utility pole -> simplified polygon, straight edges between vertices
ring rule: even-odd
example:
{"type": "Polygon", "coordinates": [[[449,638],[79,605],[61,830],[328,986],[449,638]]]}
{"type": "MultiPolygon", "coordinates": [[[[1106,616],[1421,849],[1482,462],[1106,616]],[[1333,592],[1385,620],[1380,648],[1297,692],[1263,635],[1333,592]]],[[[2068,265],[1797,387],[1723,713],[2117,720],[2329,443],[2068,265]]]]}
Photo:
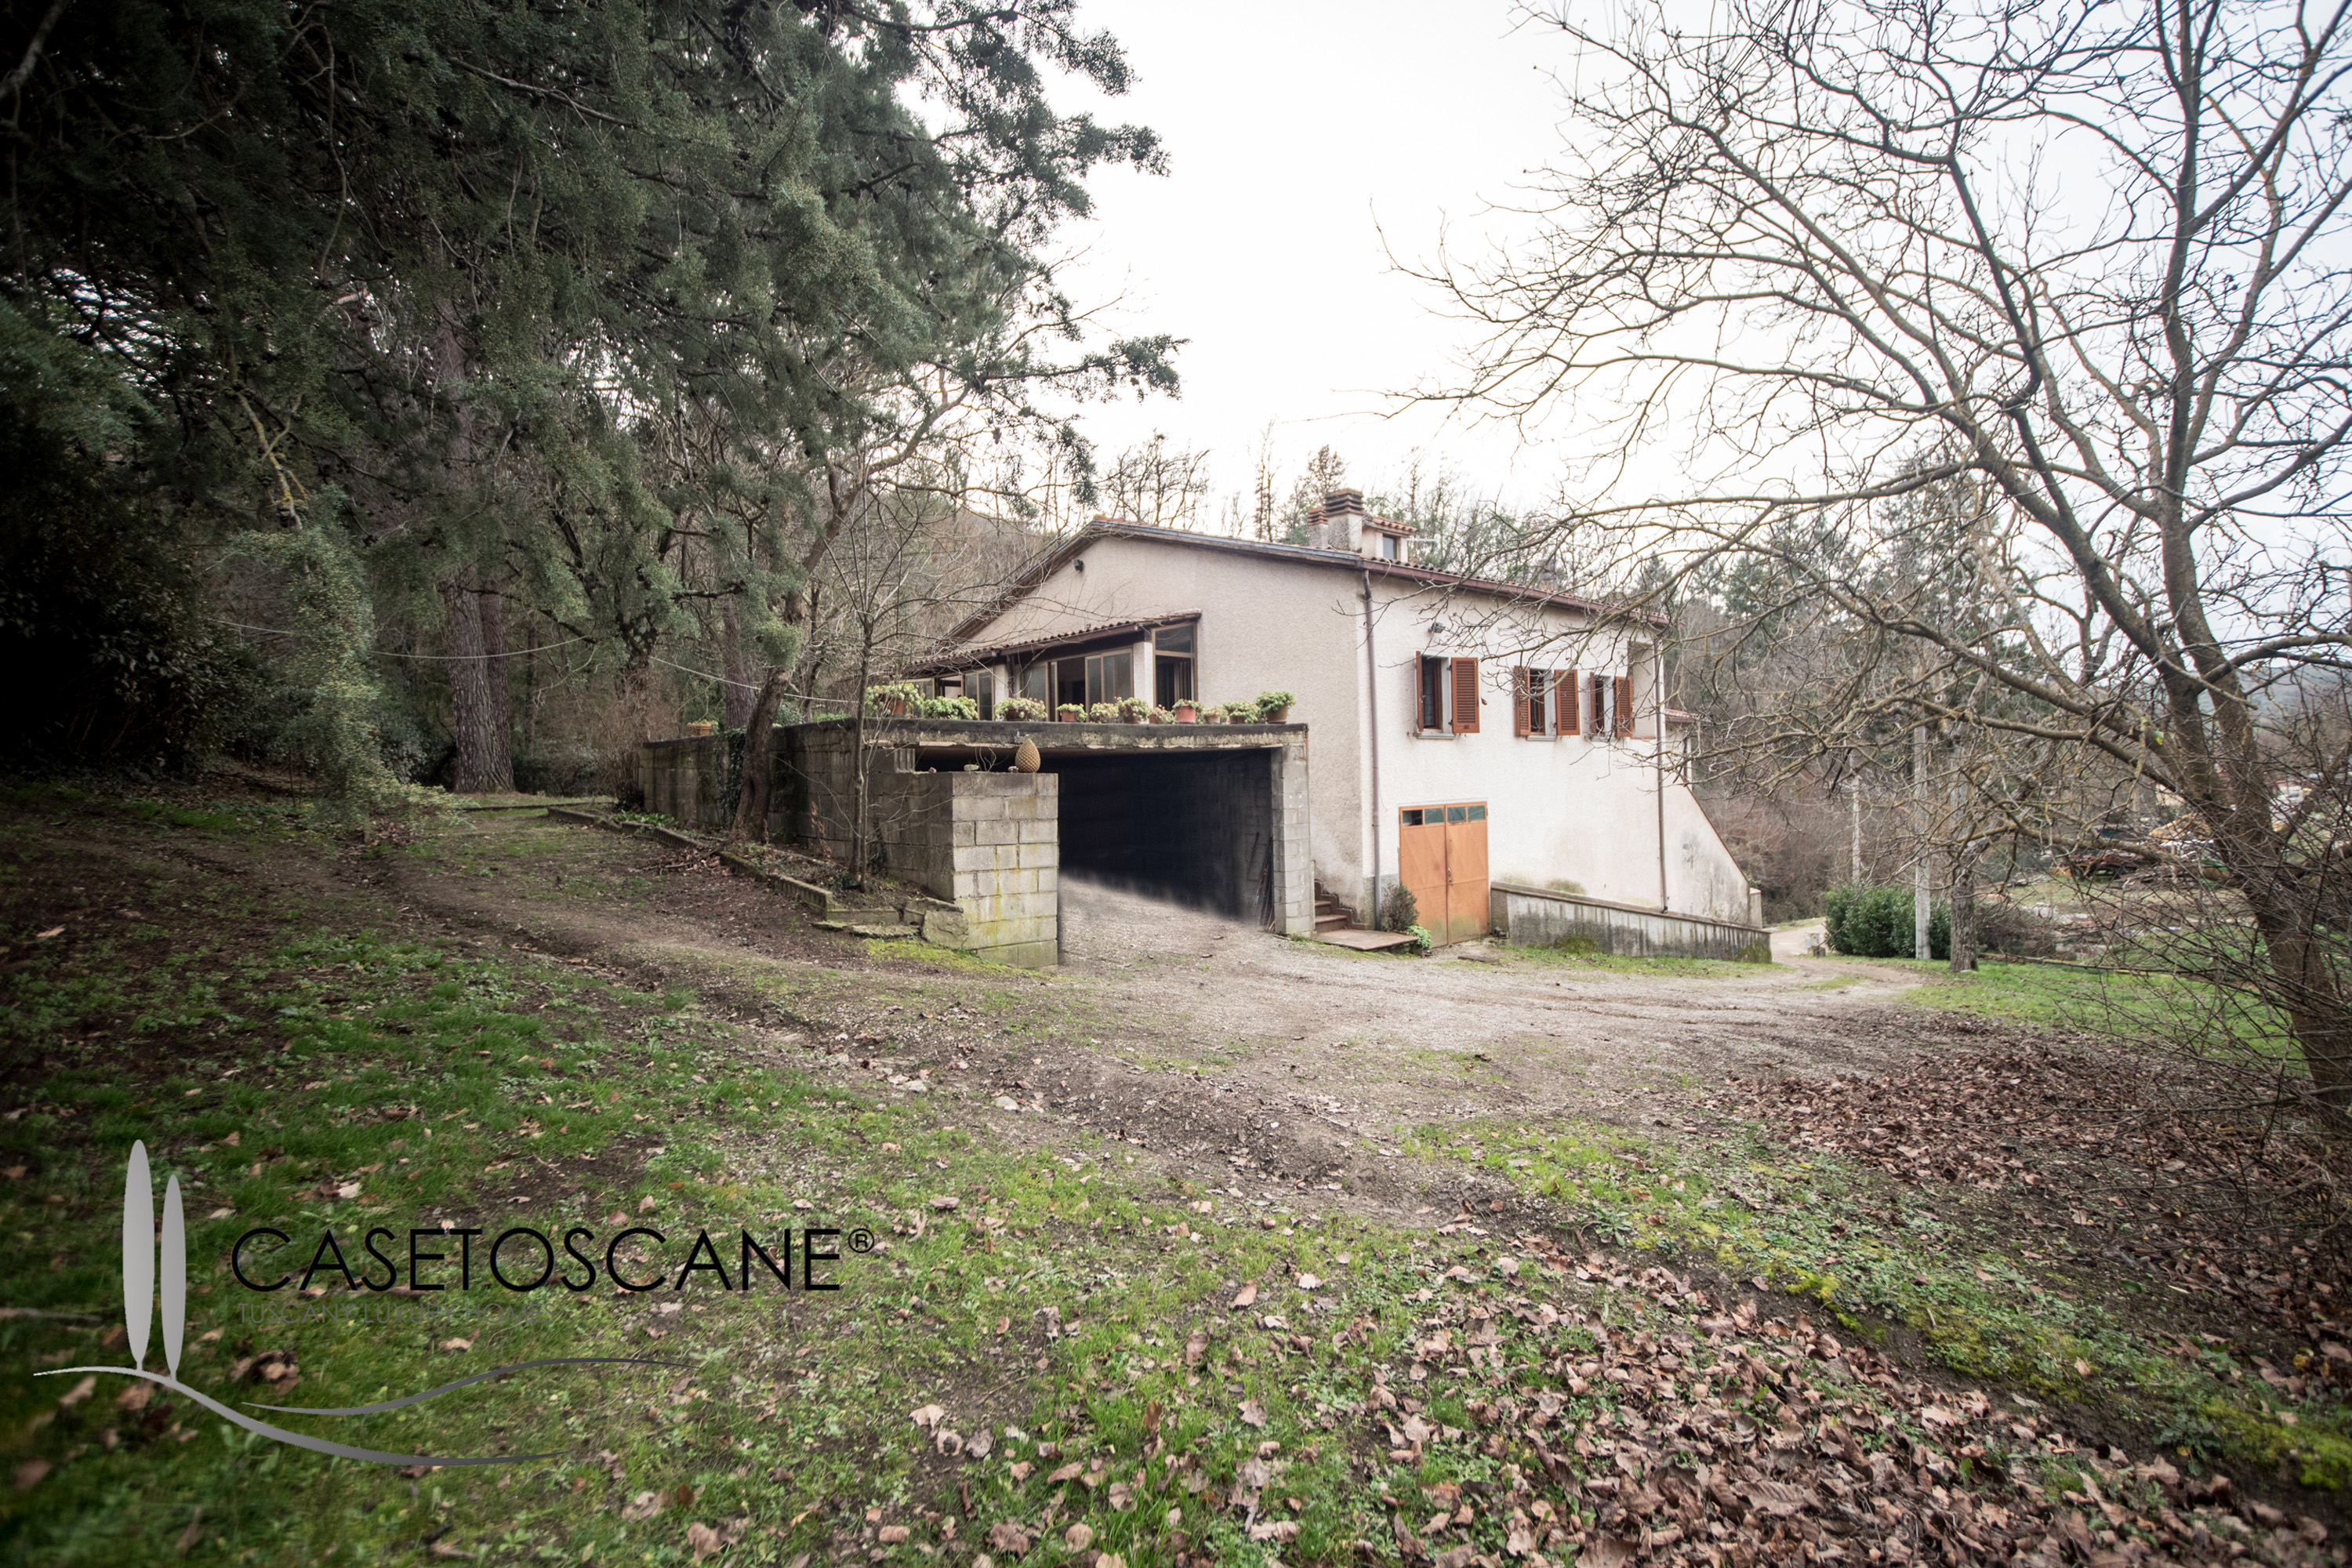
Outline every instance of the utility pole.
{"type": "Polygon", "coordinates": [[[1858,886],[1864,879],[1862,826],[1862,781],[1858,771],[1850,781],[1851,810],[1851,882],[1858,886]]]}
{"type": "Polygon", "coordinates": [[[1914,870],[1915,958],[1924,961],[1933,958],[1930,931],[1930,858],[1926,831],[1926,804],[1924,793],[1927,744],[1925,724],[1915,727],[1913,751],[1913,801],[1917,838],[1914,870]]]}

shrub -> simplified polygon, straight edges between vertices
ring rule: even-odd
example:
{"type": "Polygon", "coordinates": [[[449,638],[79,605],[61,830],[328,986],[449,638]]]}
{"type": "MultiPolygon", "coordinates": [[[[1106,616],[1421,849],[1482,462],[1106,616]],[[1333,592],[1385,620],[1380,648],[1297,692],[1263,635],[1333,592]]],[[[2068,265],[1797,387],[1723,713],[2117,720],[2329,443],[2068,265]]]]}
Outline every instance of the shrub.
{"type": "MultiPolygon", "coordinates": [[[[1831,950],[1842,954],[1866,957],[1912,957],[1916,953],[1914,898],[1910,889],[1898,887],[1872,887],[1855,884],[1832,889],[1827,896],[1825,926],[1831,950]]],[[[1941,959],[1949,956],[1949,916],[1948,907],[1931,904],[1929,931],[1931,955],[1941,959]]]]}
{"type": "Polygon", "coordinates": [[[1417,929],[1419,914],[1417,900],[1412,891],[1400,881],[1389,889],[1379,913],[1379,927],[1383,930],[1401,932],[1417,929]]]}
{"type": "Polygon", "coordinates": [[[1433,940],[1431,933],[1423,927],[1418,924],[1408,927],[1409,933],[1413,939],[1412,949],[1417,954],[1425,955],[1433,951],[1433,940]]]}
{"type": "Polygon", "coordinates": [[[1049,710],[1044,700],[1024,696],[1009,698],[997,705],[998,717],[1008,721],[1038,721],[1047,718],[1049,710]]]}
{"type": "Polygon", "coordinates": [[[2056,924],[2047,917],[2012,903],[1985,900],[1977,905],[1977,941],[1980,952],[2025,956],[2048,956],[2056,951],[2056,924]]]}

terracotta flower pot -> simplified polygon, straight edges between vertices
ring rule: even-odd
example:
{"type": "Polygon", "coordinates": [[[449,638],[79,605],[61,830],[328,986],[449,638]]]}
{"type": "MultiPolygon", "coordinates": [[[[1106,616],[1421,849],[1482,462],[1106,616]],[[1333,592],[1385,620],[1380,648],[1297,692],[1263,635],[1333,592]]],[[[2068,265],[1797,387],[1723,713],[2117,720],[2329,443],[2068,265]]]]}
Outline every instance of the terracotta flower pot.
{"type": "Polygon", "coordinates": [[[1180,703],[1173,708],[1174,722],[1189,724],[1198,722],[1198,711],[1196,707],[1190,703],[1180,703]]]}
{"type": "Polygon", "coordinates": [[[1261,718],[1260,722],[1285,723],[1288,721],[1289,706],[1286,705],[1261,718]]]}

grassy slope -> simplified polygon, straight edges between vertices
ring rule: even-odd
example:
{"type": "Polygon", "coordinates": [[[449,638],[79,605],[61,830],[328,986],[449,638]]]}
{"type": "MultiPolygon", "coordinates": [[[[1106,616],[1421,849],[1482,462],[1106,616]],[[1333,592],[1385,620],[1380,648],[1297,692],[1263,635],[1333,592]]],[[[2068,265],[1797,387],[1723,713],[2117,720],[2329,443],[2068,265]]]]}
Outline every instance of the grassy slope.
{"type": "MultiPolygon", "coordinates": [[[[1499,1552],[1528,1497],[1526,1440],[1445,1442],[1402,1458],[1377,1437],[1386,1383],[1413,1391],[1440,1428],[1491,1424],[1496,1390],[1561,1389],[1568,1363],[1630,1328],[1671,1327],[1654,1300],[1502,1261],[1486,1232],[1310,1216],[1144,1175],[1120,1147],[1071,1133],[1043,1146],[989,1131],[970,1103],[828,1084],[750,1050],[733,1008],[540,955],[419,931],[356,887],[291,903],[281,889],[173,876],[160,852],[142,889],[99,889],[143,912],[43,942],[23,921],[55,871],[44,824],[62,812],[104,823],[119,838],[190,834],[215,851],[319,857],[323,842],[290,814],[131,807],[22,792],[0,814],[8,971],[0,1046],[30,1069],[0,1128],[0,1220],[20,1260],[2,1288],[0,1421],[10,1465],[51,1468],[0,1501],[0,1554],[38,1563],[152,1563],[184,1538],[189,1562],[370,1561],[425,1543],[501,1560],[687,1562],[692,1525],[737,1538],[728,1561],[771,1562],[873,1542],[887,1527],[958,1553],[1000,1522],[1060,1531],[1077,1521],[1129,1562],[1349,1559],[1449,1484],[1485,1501],[1448,1539],[1499,1552]],[[835,1294],[583,1292],[535,1324],[376,1328],[241,1323],[223,1253],[242,1228],[458,1223],[608,1226],[614,1212],[680,1231],[823,1222],[871,1228],[887,1249],[843,1261],[835,1294]],[[227,1399],[356,1405],[539,1356],[658,1355],[678,1370],[544,1369],[390,1415],[289,1420],[343,1440],[451,1454],[560,1450],[557,1462],[407,1476],[255,1440],[163,1397],[131,1411],[111,1376],[69,1405],[37,1368],[119,1359],[117,1246],[122,1158],[134,1137],[192,1189],[190,1383],[227,1399]],[[1486,1367],[1416,1347],[1469,1304],[1532,1323],[1533,1302],[1574,1317],[1511,1333],[1486,1367]],[[993,1429],[999,1452],[981,1465],[943,1457],[908,1413],[937,1403],[961,1434],[993,1429]],[[271,1349],[294,1354],[302,1383],[290,1397],[226,1384],[233,1364],[271,1349]],[[1239,1485],[1267,1494],[1247,1511],[1205,1505],[1239,1485]],[[1249,1311],[1228,1306],[1245,1281],[1264,1293],[1249,1311]]],[[[1843,1177],[1778,1167],[1758,1148],[1695,1162],[1639,1142],[1550,1128],[1425,1141],[1430,1159],[1484,1162],[1608,1240],[1765,1271],[1832,1302],[1907,1313],[1939,1300],[1970,1302],[1986,1350],[1956,1364],[2067,1393],[2066,1353],[2096,1352],[2099,1379],[2144,1378],[2150,1363],[2068,1320],[2042,1328],[2015,1279],[1968,1279],[1934,1235],[1871,1237],[1885,1258],[1832,1287],[1818,1256],[1843,1177]],[[1802,1215],[1754,1201],[1765,1186],[1802,1215]]],[[[927,998],[936,974],[974,986],[1008,1028],[1055,1029],[1070,1005],[1020,976],[993,983],[949,968],[889,975],[864,1001],[927,998]]],[[[529,834],[490,843],[429,832],[412,853],[491,875],[519,875],[535,852],[529,834]]],[[[772,999],[808,1018],[850,995],[845,977],[811,966],[772,999]]],[[[1608,1424],[1627,1391],[1596,1377],[1562,1419],[1608,1424]]],[[[1777,1420],[1790,1408],[1750,1374],[1743,1399],[1777,1420]]],[[[2045,1479],[2063,1487],[2074,1450],[2053,1443],[2045,1479]]],[[[1885,1441],[1934,1438],[1895,1411],[1885,1441]]]]}

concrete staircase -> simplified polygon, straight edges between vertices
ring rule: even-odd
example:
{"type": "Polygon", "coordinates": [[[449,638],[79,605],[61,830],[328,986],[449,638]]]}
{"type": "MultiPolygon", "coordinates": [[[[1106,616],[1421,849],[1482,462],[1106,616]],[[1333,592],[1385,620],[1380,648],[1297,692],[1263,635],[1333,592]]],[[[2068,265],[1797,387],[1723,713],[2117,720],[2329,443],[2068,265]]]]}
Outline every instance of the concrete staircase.
{"type": "Polygon", "coordinates": [[[1370,931],[1359,927],[1350,912],[1318,882],[1316,886],[1315,940],[1360,952],[1381,952],[1411,945],[1413,939],[1408,934],[1370,931]]]}

